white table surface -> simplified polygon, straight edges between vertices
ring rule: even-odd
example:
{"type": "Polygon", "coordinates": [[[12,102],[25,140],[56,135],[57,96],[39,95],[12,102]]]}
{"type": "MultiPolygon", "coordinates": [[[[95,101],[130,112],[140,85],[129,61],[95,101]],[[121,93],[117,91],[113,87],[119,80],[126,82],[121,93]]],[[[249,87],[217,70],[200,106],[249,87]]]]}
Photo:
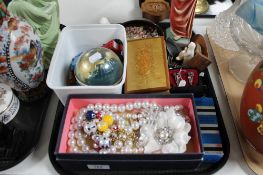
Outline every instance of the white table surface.
{"type": "MultiPolygon", "coordinates": [[[[141,18],[141,13],[138,4],[138,0],[93,0],[95,1],[87,0],[59,0],[60,8],[60,13],[61,23],[67,25],[75,25],[91,23],[98,23],[100,17],[107,16],[112,23],[119,23],[128,20],[141,18]]],[[[34,152],[29,155],[24,161],[12,168],[5,171],[0,172],[0,174],[4,174],[43,175],[53,175],[57,174],[49,160],[48,153],[48,147],[57,106],[58,100],[55,94],[53,94],[50,103],[42,130],[39,142],[34,152]]],[[[229,108],[225,93],[221,84],[217,67],[214,62],[213,64],[209,66],[209,70],[216,93],[221,111],[230,141],[230,153],[229,158],[225,166],[215,173],[217,175],[235,175],[254,174],[249,168],[244,160],[240,147],[233,121],[229,108]]],[[[208,27],[213,19],[196,19],[194,23],[194,30],[196,33],[205,34],[207,25],[208,27]]],[[[211,48],[209,49],[212,61],[215,61],[212,55],[211,48]]]]}

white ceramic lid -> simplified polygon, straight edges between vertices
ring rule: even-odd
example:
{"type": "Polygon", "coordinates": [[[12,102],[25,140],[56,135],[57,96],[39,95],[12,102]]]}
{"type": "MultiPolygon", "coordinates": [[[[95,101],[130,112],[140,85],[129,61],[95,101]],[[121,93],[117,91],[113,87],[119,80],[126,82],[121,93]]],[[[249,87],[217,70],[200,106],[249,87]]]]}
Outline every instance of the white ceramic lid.
{"type": "Polygon", "coordinates": [[[2,113],[7,109],[11,102],[13,97],[13,93],[10,87],[5,84],[1,83],[0,84],[0,114],[2,113]]]}

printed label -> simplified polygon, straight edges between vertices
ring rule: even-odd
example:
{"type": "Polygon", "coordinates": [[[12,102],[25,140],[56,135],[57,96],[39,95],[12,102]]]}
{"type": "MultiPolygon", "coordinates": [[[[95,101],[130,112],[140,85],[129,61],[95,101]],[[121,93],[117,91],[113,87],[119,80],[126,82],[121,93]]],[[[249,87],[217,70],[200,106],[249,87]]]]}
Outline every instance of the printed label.
{"type": "Polygon", "coordinates": [[[88,163],[87,167],[90,169],[98,169],[109,170],[110,169],[110,165],[89,165],[88,163]]]}
{"type": "Polygon", "coordinates": [[[94,63],[102,58],[102,57],[101,53],[97,52],[95,53],[89,57],[89,61],[92,63],[94,63]]]}

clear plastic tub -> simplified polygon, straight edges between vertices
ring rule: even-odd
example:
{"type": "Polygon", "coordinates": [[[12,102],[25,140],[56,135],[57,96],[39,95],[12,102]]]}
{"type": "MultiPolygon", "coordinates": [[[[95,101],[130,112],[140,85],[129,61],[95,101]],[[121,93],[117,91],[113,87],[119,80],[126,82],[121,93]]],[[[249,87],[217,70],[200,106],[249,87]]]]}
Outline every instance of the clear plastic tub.
{"type": "Polygon", "coordinates": [[[71,26],[65,27],[61,33],[60,37],[53,55],[46,81],[48,86],[53,89],[56,94],[64,106],[66,101],[68,95],[73,94],[122,94],[122,87],[125,82],[126,77],[127,57],[127,44],[125,28],[121,25],[117,24],[90,24],[83,26],[71,26]],[[73,57],[79,53],[93,48],[98,47],[112,39],[119,39],[123,42],[124,62],[124,66],[122,80],[118,84],[110,86],[67,86],[66,81],[68,74],[69,66],[73,57]]]}

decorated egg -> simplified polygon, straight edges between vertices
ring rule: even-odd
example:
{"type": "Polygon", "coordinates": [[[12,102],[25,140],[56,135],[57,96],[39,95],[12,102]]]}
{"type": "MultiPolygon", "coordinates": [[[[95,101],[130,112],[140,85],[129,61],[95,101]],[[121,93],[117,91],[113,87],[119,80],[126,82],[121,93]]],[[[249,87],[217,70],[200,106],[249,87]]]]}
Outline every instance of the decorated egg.
{"type": "Polygon", "coordinates": [[[0,26],[0,82],[7,84],[18,91],[27,91],[38,86],[44,77],[44,71],[42,58],[43,52],[42,46],[39,38],[31,26],[27,22],[22,20],[17,17],[9,17],[7,16],[1,21],[0,26]]]}
{"type": "Polygon", "coordinates": [[[259,152],[263,154],[263,99],[263,61],[261,61],[258,65],[253,71],[250,76],[245,87],[242,98],[240,109],[240,127],[242,132],[246,139],[249,143],[249,145],[251,145],[259,152]]]}
{"type": "Polygon", "coordinates": [[[80,85],[102,86],[112,85],[116,84],[121,81],[123,72],[123,65],[119,58],[112,50],[105,48],[99,47],[83,53],[78,60],[75,67],[75,73],[76,79],[80,85]]]}
{"type": "Polygon", "coordinates": [[[84,122],[83,128],[85,133],[87,133],[89,135],[94,135],[95,134],[97,130],[97,126],[95,122],[86,122],[85,124],[84,122]]]}
{"type": "Polygon", "coordinates": [[[86,115],[86,119],[89,121],[90,121],[96,118],[96,113],[92,111],[87,111],[86,115]]]}
{"type": "Polygon", "coordinates": [[[101,136],[100,135],[99,143],[99,147],[103,149],[108,149],[111,145],[111,139],[107,137],[101,136]]]}

